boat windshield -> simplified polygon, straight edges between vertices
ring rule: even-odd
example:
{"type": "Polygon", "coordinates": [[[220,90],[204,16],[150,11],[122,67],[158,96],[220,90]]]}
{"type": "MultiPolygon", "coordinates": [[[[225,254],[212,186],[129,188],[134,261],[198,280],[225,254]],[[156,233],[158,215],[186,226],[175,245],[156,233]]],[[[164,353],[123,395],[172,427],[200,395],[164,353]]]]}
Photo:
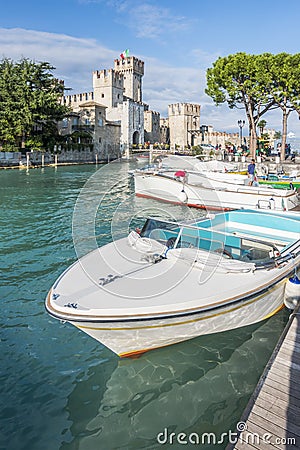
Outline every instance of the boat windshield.
{"type": "Polygon", "coordinates": [[[141,237],[147,237],[156,239],[157,237],[152,235],[154,234],[156,230],[163,230],[168,231],[172,233],[172,235],[177,236],[180,230],[181,226],[177,223],[169,222],[160,220],[160,219],[149,218],[145,223],[140,233],[141,237]]]}
{"type": "Polygon", "coordinates": [[[266,242],[255,237],[241,235],[223,231],[210,229],[199,226],[163,221],[158,219],[148,218],[140,233],[141,237],[151,238],[165,245],[169,248],[191,248],[220,253],[234,259],[247,262],[249,261],[263,263],[272,262],[274,265],[274,260],[280,253],[276,245],[271,242],[266,242]]]}

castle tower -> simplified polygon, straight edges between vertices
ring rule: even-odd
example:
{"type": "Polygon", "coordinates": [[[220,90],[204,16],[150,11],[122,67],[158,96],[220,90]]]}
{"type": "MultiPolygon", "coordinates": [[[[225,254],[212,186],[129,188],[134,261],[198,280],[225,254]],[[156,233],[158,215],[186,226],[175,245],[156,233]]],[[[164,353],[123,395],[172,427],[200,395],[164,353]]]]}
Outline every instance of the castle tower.
{"type": "Polygon", "coordinates": [[[182,148],[189,146],[194,145],[192,135],[189,131],[199,129],[200,123],[200,104],[182,103],[178,103],[176,104],[172,104],[168,106],[169,127],[170,131],[170,143],[173,148],[176,145],[178,145],[182,148]]]}
{"type": "Polygon", "coordinates": [[[123,74],[116,72],[112,69],[107,70],[93,71],[93,79],[94,101],[105,106],[110,109],[112,108],[116,108],[119,104],[123,102],[124,85],[123,74]]]}
{"type": "Polygon", "coordinates": [[[161,142],[160,137],[160,113],[153,111],[149,110],[145,110],[147,111],[144,111],[144,125],[145,137],[145,141],[149,141],[150,143],[161,142]]]}
{"type": "Polygon", "coordinates": [[[118,74],[123,76],[124,84],[124,95],[129,98],[137,102],[142,102],[142,78],[144,74],[144,62],[135,57],[131,56],[123,59],[118,59],[114,60],[114,71],[118,74]]]}

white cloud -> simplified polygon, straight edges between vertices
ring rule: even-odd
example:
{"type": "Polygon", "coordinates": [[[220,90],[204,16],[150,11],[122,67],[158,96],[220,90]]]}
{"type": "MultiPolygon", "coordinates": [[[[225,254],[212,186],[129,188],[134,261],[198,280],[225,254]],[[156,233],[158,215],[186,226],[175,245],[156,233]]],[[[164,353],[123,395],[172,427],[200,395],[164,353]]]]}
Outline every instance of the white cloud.
{"type": "Polygon", "coordinates": [[[181,68],[163,65],[159,62],[145,58],[146,62],[146,70],[144,82],[144,87],[143,91],[144,101],[149,104],[151,109],[160,111],[162,115],[167,116],[167,106],[172,103],[185,102],[201,103],[201,98],[200,93],[203,89],[201,75],[198,70],[191,68],[181,68]]]}
{"type": "Polygon", "coordinates": [[[176,32],[188,28],[190,20],[183,16],[175,16],[172,11],[166,8],[148,3],[139,3],[129,11],[129,15],[128,26],[135,31],[137,37],[155,39],[159,37],[163,34],[176,32]]]}
{"type": "Polygon", "coordinates": [[[23,57],[38,61],[47,61],[56,67],[55,76],[64,79],[66,87],[74,88],[74,92],[90,90],[92,87],[92,77],[91,72],[98,69],[109,68],[119,53],[101,46],[96,40],[79,38],[62,34],[57,34],[17,28],[13,29],[6,29],[0,28],[0,47],[2,56],[17,60],[23,57]]]}
{"type": "MultiPolygon", "coordinates": [[[[16,60],[24,57],[38,61],[47,61],[56,67],[54,75],[64,80],[66,87],[72,88],[74,92],[85,92],[92,89],[92,71],[112,68],[114,59],[119,56],[117,51],[104,47],[97,41],[93,39],[86,39],[60,34],[21,29],[8,29],[0,28],[0,56],[7,57],[16,60]]],[[[246,119],[244,110],[231,110],[225,105],[216,107],[210,98],[205,94],[206,68],[210,66],[218,55],[211,55],[196,49],[193,53],[197,60],[191,58],[191,67],[182,67],[167,65],[158,59],[148,57],[144,55],[135,55],[145,62],[145,75],[143,81],[143,98],[152,110],[160,112],[163,117],[167,117],[167,108],[169,104],[183,102],[197,103],[201,105],[201,122],[213,126],[216,130],[238,131],[237,123],[238,119],[246,119]]],[[[281,130],[281,113],[275,111],[264,116],[267,123],[267,127],[281,130]]],[[[298,115],[294,113],[289,117],[288,131],[292,131],[298,135],[299,125],[298,115]]]]}
{"type": "Polygon", "coordinates": [[[123,26],[129,28],[137,38],[159,39],[166,33],[170,39],[170,33],[172,33],[187,29],[193,21],[189,17],[175,15],[171,9],[146,1],[142,2],[141,0],[78,0],[79,3],[88,5],[97,3],[99,4],[104,3],[116,12],[116,21],[123,26]]]}

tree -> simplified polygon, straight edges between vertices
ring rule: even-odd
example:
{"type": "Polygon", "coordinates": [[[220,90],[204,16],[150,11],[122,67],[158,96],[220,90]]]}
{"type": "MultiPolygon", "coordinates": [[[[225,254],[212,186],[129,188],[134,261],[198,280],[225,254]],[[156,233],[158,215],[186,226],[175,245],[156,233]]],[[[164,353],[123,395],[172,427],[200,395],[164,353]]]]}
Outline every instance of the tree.
{"type": "Polygon", "coordinates": [[[271,96],[274,102],[282,111],[282,124],[281,159],[285,160],[285,150],[287,138],[287,124],[290,113],[294,111],[298,112],[300,105],[300,53],[292,55],[285,53],[281,53],[274,56],[274,61],[272,65],[271,72],[272,81],[268,88],[271,96]]]}
{"type": "Polygon", "coordinates": [[[260,135],[262,135],[264,133],[264,129],[265,129],[267,123],[266,120],[263,119],[259,121],[257,125],[260,131],[260,135]]]}
{"type": "Polygon", "coordinates": [[[21,133],[20,123],[15,113],[19,110],[18,85],[18,75],[15,69],[12,61],[8,59],[4,59],[0,65],[0,140],[9,145],[14,145],[15,141],[15,135],[21,133]]]}
{"type": "Polygon", "coordinates": [[[207,88],[205,91],[214,101],[217,105],[223,103],[227,102],[229,108],[245,108],[246,113],[249,125],[250,143],[250,153],[254,157],[257,144],[257,135],[256,128],[261,116],[274,107],[275,103],[273,99],[266,88],[271,82],[269,66],[271,62],[271,54],[255,55],[249,55],[245,53],[239,53],[220,58],[213,63],[213,67],[207,70],[207,88]]]}
{"type": "Polygon", "coordinates": [[[24,58],[17,62],[4,58],[0,63],[0,142],[5,145],[11,145],[20,146],[25,149],[26,142],[33,143],[34,148],[38,148],[46,145],[53,141],[57,133],[57,129],[56,122],[60,120],[69,112],[69,108],[59,103],[64,91],[64,86],[61,81],[54,78],[52,72],[55,68],[47,62],[35,62],[24,58]]]}

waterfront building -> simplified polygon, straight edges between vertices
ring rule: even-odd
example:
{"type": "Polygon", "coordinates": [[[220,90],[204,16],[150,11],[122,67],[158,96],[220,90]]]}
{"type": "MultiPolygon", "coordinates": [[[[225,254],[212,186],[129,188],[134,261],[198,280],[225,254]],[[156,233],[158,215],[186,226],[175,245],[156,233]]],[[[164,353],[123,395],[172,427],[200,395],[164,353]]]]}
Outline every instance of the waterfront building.
{"type": "Polygon", "coordinates": [[[75,126],[89,135],[94,147],[95,153],[102,159],[108,156],[112,158],[120,156],[135,144],[144,145],[144,111],[149,107],[142,102],[142,78],[144,74],[144,62],[133,56],[114,61],[114,69],[94,71],[92,75],[93,90],[89,92],[64,96],[63,103],[72,109],[72,113],[59,124],[61,134],[68,135],[73,132],[75,126]]]}
{"type": "Polygon", "coordinates": [[[178,147],[183,148],[193,146],[198,144],[195,141],[195,135],[190,131],[194,130],[198,130],[200,127],[200,104],[184,103],[176,103],[168,106],[169,131],[170,137],[170,141],[171,147],[178,147]]]}
{"type": "Polygon", "coordinates": [[[200,122],[200,113],[201,105],[192,103],[176,103],[168,105],[168,118],[161,118],[160,113],[150,109],[148,104],[143,102],[143,90],[144,62],[133,56],[118,59],[114,60],[114,67],[110,69],[97,70],[92,73],[92,91],[76,94],[64,95],[62,102],[73,110],[59,125],[60,134],[66,137],[66,146],[78,145],[89,146],[100,159],[109,159],[118,157],[124,154],[129,155],[129,149],[143,147],[145,142],[152,144],[158,143],[170,146],[172,150],[190,148],[207,142],[214,146],[221,145],[224,149],[227,141],[238,143],[238,133],[233,135],[223,132],[215,132],[211,126],[205,127],[206,132],[201,131],[200,122]]]}
{"type": "Polygon", "coordinates": [[[145,112],[144,110],[144,136],[145,142],[156,143],[168,143],[162,138],[161,134],[160,121],[160,115],[158,112],[150,110],[146,110],[145,112]]]}

